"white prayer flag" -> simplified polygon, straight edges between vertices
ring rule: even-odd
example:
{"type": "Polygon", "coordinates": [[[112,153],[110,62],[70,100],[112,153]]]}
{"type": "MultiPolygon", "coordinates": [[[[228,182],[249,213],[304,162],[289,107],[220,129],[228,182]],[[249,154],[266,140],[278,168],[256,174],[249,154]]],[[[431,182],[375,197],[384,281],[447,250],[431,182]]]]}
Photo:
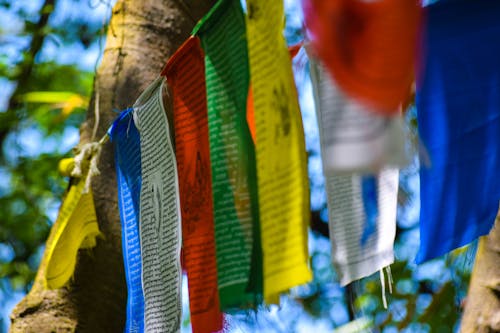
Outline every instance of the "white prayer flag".
{"type": "Polygon", "coordinates": [[[180,332],[181,310],[181,271],[180,260],[181,238],[181,229],[178,182],[175,155],[171,139],[168,122],[162,99],[162,91],[165,79],[161,76],[147,88],[135,103],[134,108],[134,122],[140,134],[142,173],[142,184],[140,198],[140,236],[143,272],[142,276],[145,305],[145,332],[158,333],[180,332]]]}

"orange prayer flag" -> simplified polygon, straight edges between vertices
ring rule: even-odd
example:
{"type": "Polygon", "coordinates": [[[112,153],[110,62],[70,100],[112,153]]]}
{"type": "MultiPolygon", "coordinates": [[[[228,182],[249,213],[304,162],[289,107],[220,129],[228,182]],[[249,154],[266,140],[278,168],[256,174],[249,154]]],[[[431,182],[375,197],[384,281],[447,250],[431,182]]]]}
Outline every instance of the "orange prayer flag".
{"type": "Polygon", "coordinates": [[[166,76],[173,95],[175,136],[182,221],[183,251],[183,258],[184,266],[187,271],[191,317],[193,332],[204,332],[208,333],[220,331],[223,327],[223,319],[220,307],[217,279],[212,193],[207,114],[204,55],[198,38],[192,36],[185,42],[169,60],[162,74],[166,76]]]}
{"type": "Polygon", "coordinates": [[[249,89],[247,100],[247,112],[246,117],[250,133],[254,144],[256,143],[255,121],[254,116],[254,109],[253,96],[251,83],[250,82],[249,89]]]}
{"type": "Polygon", "coordinates": [[[294,45],[289,46],[288,49],[289,50],[291,59],[295,58],[295,57],[298,53],[300,50],[302,46],[302,42],[301,42],[294,45]]]}

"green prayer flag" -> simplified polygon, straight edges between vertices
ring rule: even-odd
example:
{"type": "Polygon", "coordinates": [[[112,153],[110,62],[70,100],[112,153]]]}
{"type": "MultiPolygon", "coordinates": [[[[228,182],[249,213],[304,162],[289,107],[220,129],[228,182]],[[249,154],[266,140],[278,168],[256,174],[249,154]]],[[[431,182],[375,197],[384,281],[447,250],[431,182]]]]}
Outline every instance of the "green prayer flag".
{"type": "Polygon", "coordinates": [[[222,310],[237,306],[254,306],[262,294],[262,252],[260,236],[255,155],[255,150],[246,119],[246,107],[249,84],[249,71],[245,20],[240,0],[220,0],[195,28],[193,34],[199,35],[205,54],[205,61],[208,119],[214,210],[215,233],[219,293],[222,310]]]}

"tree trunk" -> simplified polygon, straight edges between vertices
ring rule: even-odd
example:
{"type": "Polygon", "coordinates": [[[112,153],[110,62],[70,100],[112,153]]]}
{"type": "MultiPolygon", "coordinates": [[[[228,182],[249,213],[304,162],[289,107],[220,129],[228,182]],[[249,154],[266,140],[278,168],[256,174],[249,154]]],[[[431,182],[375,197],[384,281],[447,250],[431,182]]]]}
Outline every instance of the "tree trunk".
{"type": "Polygon", "coordinates": [[[461,332],[466,333],[487,333],[500,332],[500,212],[496,219],[496,223],[489,235],[480,239],[479,246],[477,251],[475,263],[466,300],[466,304],[461,326],[461,332]]]}
{"type": "MultiPolygon", "coordinates": [[[[101,175],[93,178],[92,186],[99,225],[105,239],[99,240],[97,246],[89,251],[80,251],[73,281],[66,287],[56,290],[44,290],[41,278],[45,269],[45,258],[43,259],[33,286],[28,295],[16,306],[11,315],[11,325],[10,332],[34,332],[38,333],[51,332],[123,332],[126,314],[126,288],[121,247],[121,233],[117,200],[117,191],[112,144],[107,143],[103,148],[99,165],[101,175]]],[[[102,136],[117,115],[116,111],[132,106],[135,100],[153,79],[158,76],[166,61],[188,36],[195,23],[213,4],[214,0],[119,0],[113,9],[104,55],[95,80],[95,87],[86,122],[82,124],[80,142],[85,143],[91,140],[95,119],[94,105],[97,95],[99,103],[99,119],[96,141],[102,136]]],[[[47,242],[51,243],[54,227],[47,242]]]]}

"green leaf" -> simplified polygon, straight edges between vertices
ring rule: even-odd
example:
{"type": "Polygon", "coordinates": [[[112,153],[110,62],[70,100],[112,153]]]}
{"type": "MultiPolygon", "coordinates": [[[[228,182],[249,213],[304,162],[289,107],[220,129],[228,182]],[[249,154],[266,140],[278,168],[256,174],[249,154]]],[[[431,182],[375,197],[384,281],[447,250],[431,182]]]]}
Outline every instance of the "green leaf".
{"type": "Polygon", "coordinates": [[[66,102],[71,99],[77,97],[81,99],[85,99],[83,97],[73,92],[63,91],[37,91],[31,92],[22,95],[22,101],[30,103],[62,103],[66,102]]]}

